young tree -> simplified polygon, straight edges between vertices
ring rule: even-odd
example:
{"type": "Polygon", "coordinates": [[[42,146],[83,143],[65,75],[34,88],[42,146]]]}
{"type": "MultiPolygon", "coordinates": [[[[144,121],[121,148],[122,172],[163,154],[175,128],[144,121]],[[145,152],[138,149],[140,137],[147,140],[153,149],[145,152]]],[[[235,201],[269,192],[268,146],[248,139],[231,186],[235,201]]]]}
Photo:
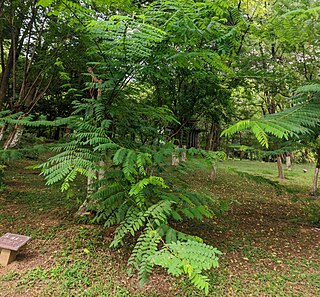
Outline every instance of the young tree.
{"type": "MultiPolygon", "coordinates": [[[[174,275],[186,274],[192,283],[208,292],[209,283],[201,271],[217,266],[217,250],[204,244],[200,238],[183,233],[173,228],[172,221],[181,221],[186,218],[200,219],[213,217],[214,198],[208,195],[191,192],[181,186],[177,186],[175,180],[167,180],[171,175],[161,174],[166,168],[165,159],[172,151],[172,144],[158,145],[163,140],[163,132],[168,124],[173,125],[176,121],[169,109],[164,106],[151,106],[149,103],[151,67],[159,47],[167,46],[169,54],[172,50],[166,36],[175,32],[167,32],[158,19],[158,5],[154,7],[154,16],[150,20],[151,14],[130,16],[126,14],[92,18],[89,13],[83,5],[90,2],[85,1],[75,6],[67,0],[62,2],[72,9],[74,15],[85,13],[87,19],[83,26],[83,33],[91,37],[92,42],[88,50],[92,60],[88,61],[86,70],[88,79],[86,87],[88,97],[74,101],[74,119],[70,126],[72,130],[69,141],[57,148],[58,154],[41,166],[49,184],[62,181],[62,190],[66,191],[79,173],[94,181],[89,183],[88,199],[84,209],[94,212],[96,221],[107,226],[118,225],[111,246],[116,247],[122,245],[129,234],[139,236],[129,262],[133,269],[138,269],[140,282],[145,281],[154,265],[161,265],[174,275]]],[[[202,60],[204,54],[199,58],[195,57],[193,61],[202,60]]]]}

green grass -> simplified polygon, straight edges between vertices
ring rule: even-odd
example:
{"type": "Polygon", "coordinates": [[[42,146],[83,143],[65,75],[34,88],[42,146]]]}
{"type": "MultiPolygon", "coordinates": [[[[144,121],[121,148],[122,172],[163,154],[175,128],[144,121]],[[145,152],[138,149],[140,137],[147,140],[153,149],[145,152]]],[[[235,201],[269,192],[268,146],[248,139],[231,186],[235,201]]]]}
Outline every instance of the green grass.
{"type": "Polygon", "coordinates": [[[5,214],[0,214],[0,221],[4,223],[4,222],[8,224],[12,224],[16,219],[16,216],[12,214],[3,213],[5,214]]]}
{"type": "MultiPolygon", "coordinates": [[[[273,181],[278,181],[277,174],[277,163],[275,162],[249,161],[251,160],[227,160],[219,164],[219,168],[227,170],[228,169],[232,169],[240,172],[244,172],[248,173],[252,175],[257,175],[269,179],[273,181]]],[[[285,178],[280,184],[293,189],[297,191],[309,191],[312,185],[313,173],[315,168],[315,164],[293,164],[292,170],[287,170],[284,163],[283,167],[285,178]],[[304,169],[308,170],[305,174],[304,169]]]]}
{"type": "MultiPolygon", "coordinates": [[[[209,295],[213,297],[226,296],[284,296],[319,296],[320,292],[320,280],[318,272],[319,265],[308,266],[313,269],[313,272],[306,272],[306,267],[302,267],[295,263],[289,266],[286,272],[277,271],[270,268],[261,268],[257,269],[253,264],[250,270],[243,269],[243,271],[234,272],[228,268],[222,268],[218,273],[210,275],[210,281],[213,287],[209,295]]],[[[205,296],[201,293],[191,288],[184,287],[184,291],[183,296],[205,296]]]]}
{"type": "Polygon", "coordinates": [[[12,273],[1,279],[8,281],[16,281],[18,286],[17,290],[22,294],[30,289],[35,290],[39,289],[39,296],[110,296],[110,291],[114,291],[114,287],[116,284],[117,289],[114,296],[127,296],[130,294],[128,290],[115,283],[112,277],[113,273],[112,271],[106,274],[106,267],[102,257],[100,257],[98,261],[87,256],[86,259],[74,259],[70,257],[64,257],[59,259],[55,265],[47,269],[37,267],[29,270],[25,273],[12,273]]]}

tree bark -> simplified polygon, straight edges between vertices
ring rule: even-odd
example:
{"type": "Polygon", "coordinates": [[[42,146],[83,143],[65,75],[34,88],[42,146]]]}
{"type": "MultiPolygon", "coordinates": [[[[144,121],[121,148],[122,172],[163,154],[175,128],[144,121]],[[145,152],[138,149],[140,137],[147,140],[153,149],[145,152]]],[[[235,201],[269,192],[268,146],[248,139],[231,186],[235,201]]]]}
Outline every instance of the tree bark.
{"type": "Polygon", "coordinates": [[[0,86],[0,109],[2,108],[5,101],[6,96],[10,77],[13,65],[13,60],[14,60],[13,56],[14,56],[13,52],[15,49],[14,50],[12,43],[10,49],[8,58],[7,63],[4,69],[2,69],[2,74],[0,86]]]}
{"type": "MultiPolygon", "coordinates": [[[[76,213],[75,212],[74,217],[80,217],[84,216],[89,215],[92,213],[88,211],[88,207],[95,204],[96,202],[97,201],[91,199],[91,195],[93,194],[96,189],[93,185],[96,179],[89,177],[87,179],[87,195],[85,200],[78,209],[76,213]]],[[[90,170],[90,173],[95,174],[98,180],[104,179],[105,169],[106,164],[102,159],[99,163],[100,169],[101,170],[97,171],[90,170]]]]}
{"type": "MultiPolygon", "coordinates": [[[[0,52],[1,68],[1,73],[4,70],[5,66],[5,54],[3,42],[4,41],[3,36],[1,31],[0,34],[0,52]]],[[[2,76],[1,74],[0,78],[2,76]]],[[[1,17],[1,12],[0,15],[1,17]]]]}
{"type": "Polygon", "coordinates": [[[104,178],[105,172],[105,167],[106,165],[104,161],[102,159],[99,163],[100,169],[97,174],[97,176],[98,180],[102,180],[104,178]]]}
{"type": "Polygon", "coordinates": [[[1,127],[0,132],[0,142],[3,138],[4,134],[7,127],[7,124],[5,124],[1,127]]]}
{"type": "Polygon", "coordinates": [[[212,150],[212,146],[214,139],[213,141],[214,131],[214,122],[212,121],[209,134],[208,133],[206,144],[206,148],[204,149],[208,150],[212,150]]]}
{"type": "Polygon", "coordinates": [[[6,149],[16,147],[20,140],[23,134],[25,128],[23,125],[19,125],[17,124],[13,126],[13,128],[4,144],[3,149],[6,150],[6,149]]]}
{"type": "Polygon", "coordinates": [[[320,167],[320,149],[318,149],[317,152],[317,162],[313,177],[313,182],[311,190],[311,195],[316,196],[317,194],[318,183],[318,179],[320,167]]]}
{"type": "Polygon", "coordinates": [[[15,7],[13,7],[13,2],[12,0],[10,11],[8,17],[10,24],[7,26],[10,26],[9,30],[11,31],[11,41],[8,58],[5,66],[4,58],[3,53],[3,48],[1,48],[1,53],[2,75],[0,81],[0,110],[5,103],[11,76],[12,76],[13,94],[15,95],[16,90],[15,86],[16,82],[15,65],[19,60],[19,58],[25,44],[25,39],[31,31],[34,25],[36,18],[38,9],[35,5],[36,1],[32,2],[32,10],[24,13],[15,14],[15,7]],[[32,14],[30,16],[29,12],[32,14]]]}
{"type": "MultiPolygon", "coordinates": [[[[89,206],[95,203],[95,201],[92,201],[91,198],[92,195],[96,189],[93,185],[95,181],[95,179],[91,177],[87,177],[87,195],[85,200],[78,210],[75,214],[74,216],[76,217],[88,215],[91,213],[87,211],[89,206]]],[[[92,82],[98,84],[98,88],[97,97],[101,98],[102,94],[102,89],[101,85],[103,81],[95,76],[92,67],[88,67],[87,71],[91,74],[92,78],[92,82]]],[[[100,169],[99,171],[89,170],[89,173],[96,176],[97,179],[100,180],[104,178],[105,170],[104,172],[105,163],[102,159],[99,163],[100,169]]],[[[94,89],[93,87],[90,91],[90,95],[93,100],[95,98],[94,89]]]]}
{"type": "Polygon", "coordinates": [[[291,170],[292,169],[291,166],[292,166],[291,161],[291,157],[290,156],[286,156],[286,164],[287,170],[291,170]]]}
{"type": "Polygon", "coordinates": [[[183,151],[181,153],[181,161],[184,162],[187,160],[186,153],[186,145],[181,146],[183,147],[183,151]]]}
{"type": "Polygon", "coordinates": [[[91,213],[87,211],[87,210],[89,203],[88,204],[88,199],[85,199],[85,200],[74,215],[74,217],[84,217],[82,216],[88,215],[91,213]]]}
{"type": "Polygon", "coordinates": [[[210,131],[207,137],[206,144],[206,150],[215,151],[217,150],[219,145],[220,139],[219,133],[220,127],[213,119],[210,127],[210,131]]]}
{"type": "MultiPolygon", "coordinates": [[[[94,184],[95,179],[91,177],[88,177],[87,180],[87,199],[89,199],[94,191],[93,182],[94,184]]],[[[92,170],[89,170],[89,173],[97,175],[96,174],[96,172],[92,170]]]]}
{"type": "Polygon", "coordinates": [[[216,180],[215,179],[217,175],[216,161],[213,161],[212,167],[211,178],[212,180],[216,180]]]}
{"type": "Polygon", "coordinates": [[[277,161],[278,173],[278,177],[281,179],[285,179],[285,178],[282,165],[281,155],[277,155],[277,161]]]}
{"type": "Polygon", "coordinates": [[[179,163],[179,153],[177,151],[178,147],[177,145],[175,149],[172,153],[172,166],[177,166],[179,163]]]}
{"type": "MultiPolygon", "coordinates": [[[[82,217],[90,214],[89,210],[88,212],[88,207],[91,203],[90,200],[91,196],[94,192],[94,188],[93,184],[95,180],[95,179],[91,177],[87,177],[87,191],[86,198],[82,204],[80,206],[77,211],[74,215],[74,217],[82,217]]],[[[89,173],[96,174],[96,172],[92,170],[89,170],[89,173]]]]}

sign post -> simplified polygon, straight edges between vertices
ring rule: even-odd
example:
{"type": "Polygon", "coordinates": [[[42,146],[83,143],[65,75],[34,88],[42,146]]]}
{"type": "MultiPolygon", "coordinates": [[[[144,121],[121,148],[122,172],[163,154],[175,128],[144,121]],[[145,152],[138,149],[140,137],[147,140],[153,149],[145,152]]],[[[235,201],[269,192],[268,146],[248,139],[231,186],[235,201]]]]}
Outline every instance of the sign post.
{"type": "Polygon", "coordinates": [[[15,234],[8,233],[0,237],[0,247],[1,251],[0,258],[0,265],[6,266],[15,260],[17,254],[20,249],[26,244],[30,241],[31,237],[15,234]]]}

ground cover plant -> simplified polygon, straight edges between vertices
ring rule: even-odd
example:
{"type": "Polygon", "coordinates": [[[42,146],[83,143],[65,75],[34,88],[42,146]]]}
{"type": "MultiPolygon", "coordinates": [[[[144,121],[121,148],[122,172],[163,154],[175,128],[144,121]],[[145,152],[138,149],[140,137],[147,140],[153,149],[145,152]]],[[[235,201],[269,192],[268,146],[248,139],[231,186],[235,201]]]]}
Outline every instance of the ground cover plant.
{"type": "MultiPolygon", "coordinates": [[[[210,291],[208,296],[273,296],[317,296],[320,291],[320,229],[312,219],[315,214],[310,211],[315,205],[316,201],[308,196],[304,184],[305,174],[302,166],[296,164],[292,178],[278,185],[284,189],[280,191],[271,184],[259,182],[230,170],[230,166],[240,172],[259,173],[268,172],[277,169],[269,164],[258,162],[230,160],[219,164],[217,178],[213,181],[210,176],[212,170],[200,159],[189,160],[194,165],[193,170],[187,173],[188,182],[193,189],[210,191],[221,198],[220,202],[224,207],[224,211],[216,214],[215,219],[206,219],[199,223],[185,222],[179,228],[201,237],[208,243],[219,248],[223,254],[220,260],[220,267],[209,272],[210,291]]],[[[126,271],[126,263],[133,242],[129,241],[121,248],[115,250],[108,247],[112,239],[113,228],[85,224],[74,221],[73,214],[78,206],[69,201],[55,188],[45,186],[37,171],[24,169],[35,161],[25,160],[21,162],[10,162],[6,175],[6,189],[1,191],[0,233],[15,232],[31,235],[33,239],[25,252],[18,256],[17,261],[5,268],[0,268],[0,296],[7,296],[54,296],[199,296],[203,294],[180,279],[168,276],[161,270],[154,271],[148,284],[142,288],[139,287],[136,274],[129,277],[126,271]]]]}

